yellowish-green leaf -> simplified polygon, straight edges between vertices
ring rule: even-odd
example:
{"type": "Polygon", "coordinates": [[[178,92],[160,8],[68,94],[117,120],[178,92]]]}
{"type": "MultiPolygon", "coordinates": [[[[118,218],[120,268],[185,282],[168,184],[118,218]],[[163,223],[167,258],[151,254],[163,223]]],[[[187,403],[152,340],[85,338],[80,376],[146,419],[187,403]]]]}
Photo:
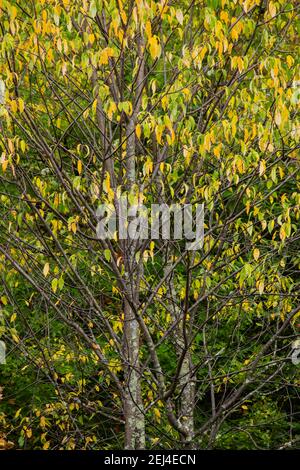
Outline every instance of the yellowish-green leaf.
{"type": "Polygon", "coordinates": [[[47,263],[44,265],[43,272],[43,273],[46,278],[49,273],[50,267],[49,263],[47,263]]]}

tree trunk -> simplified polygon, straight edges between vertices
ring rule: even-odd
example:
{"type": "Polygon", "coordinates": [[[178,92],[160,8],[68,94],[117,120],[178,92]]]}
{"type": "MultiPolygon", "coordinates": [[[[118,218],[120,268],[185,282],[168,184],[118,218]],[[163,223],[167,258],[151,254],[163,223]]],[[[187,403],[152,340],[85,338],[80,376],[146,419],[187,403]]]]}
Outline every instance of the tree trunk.
{"type": "MultiPolygon", "coordinates": [[[[195,379],[193,373],[193,367],[191,354],[189,350],[189,345],[186,344],[187,340],[184,330],[187,326],[183,321],[183,312],[176,302],[177,297],[172,278],[171,276],[169,281],[170,297],[172,300],[174,311],[174,318],[177,322],[177,327],[175,331],[175,335],[174,340],[178,361],[182,360],[180,370],[178,377],[178,389],[180,396],[180,403],[178,417],[185,435],[181,434],[182,441],[184,441],[186,448],[193,449],[194,447],[193,441],[194,437],[194,416],[195,394],[195,379]]],[[[169,259],[165,271],[165,275],[168,271],[172,275],[170,270],[172,265],[169,259]]]]}
{"type": "Polygon", "coordinates": [[[195,391],[195,381],[192,375],[192,361],[190,352],[187,352],[183,361],[180,373],[179,384],[179,388],[181,392],[180,411],[180,421],[186,433],[185,442],[185,446],[190,449],[193,449],[194,427],[194,413],[195,391]]]}
{"type": "MultiPolygon", "coordinates": [[[[124,298],[124,347],[126,364],[124,366],[126,373],[126,381],[125,402],[124,406],[125,414],[125,449],[145,449],[145,423],[141,389],[141,380],[139,362],[140,338],[140,328],[135,316],[135,312],[131,306],[138,306],[139,296],[139,281],[140,277],[141,263],[136,261],[135,257],[136,253],[137,241],[129,238],[124,243],[124,259],[126,291],[124,298]]],[[[135,115],[128,123],[126,135],[127,139],[126,160],[127,188],[128,193],[133,192],[135,183],[135,115]]]]}
{"type": "Polygon", "coordinates": [[[125,449],[133,450],[145,448],[145,435],[143,407],[141,397],[141,389],[139,363],[139,339],[140,335],[138,322],[136,321],[134,313],[128,301],[125,301],[124,315],[125,319],[124,340],[126,362],[125,366],[126,376],[126,386],[124,402],[125,420],[125,449]]]}

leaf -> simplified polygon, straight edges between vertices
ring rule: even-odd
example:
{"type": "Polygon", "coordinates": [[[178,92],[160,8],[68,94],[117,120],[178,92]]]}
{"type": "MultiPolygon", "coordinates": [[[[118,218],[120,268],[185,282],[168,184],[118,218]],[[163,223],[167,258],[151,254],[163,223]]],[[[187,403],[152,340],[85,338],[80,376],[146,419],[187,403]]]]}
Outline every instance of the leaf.
{"type": "Polygon", "coordinates": [[[157,59],[160,55],[161,51],[161,47],[158,40],[157,36],[151,36],[153,37],[149,38],[149,48],[151,57],[153,60],[157,59]]]}
{"type": "Polygon", "coordinates": [[[182,25],[184,20],[184,18],[183,13],[181,9],[178,9],[176,12],[176,18],[180,25],[182,25]]]}
{"type": "Polygon", "coordinates": [[[12,100],[10,104],[12,112],[15,114],[18,110],[18,105],[16,100],[12,100]]]}
{"type": "Polygon", "coordinates": [[[260,295],[262,295],[264,291],[264,282],[262,279],[260,282],[259,280],[258,286],[258,290],[260,295]]]}
{"type": "Polygon", "coordinates": [[[11,17],[11,21],[14,21],[17,15],[17,10],[15,6],[12,6],[11,9],[11,14],[10,12],[11,17]]]}
{"type": "Polygon", "coordinates": [[[142,125],[138,124],[136,126],[136,135],[139,140],[141,136],[141,126],[142,125]]]}
{"type": "Polygon", "coordinates": [[[110,175],[107,171],[106,174],[106,176],[103,182],[103,188],[106,193],[110,193],[109,192],[111,188],[110,179],[110,175]]]}
{"type": "Polygon", "coordinates": [[[158,408],[154,408],[154,414],[157,421],[158,422],[160,422],[161,418],[161,414],[159,409],[158,408]]]}
{"type": "Polygon", "coordinates": [[[148,38],[149,40],[152,36],[152,32],[151,23],[149,20],[146,23],[145,27],[145,31],[148,38]]]}
{"type": "Polygon", "coordinates": [[[59,281],[58,282],[58,286],[60,290],[62,290],[64,286],[64,281],[63,277],[60,277],[59,281]]]}
{"type": "Polygon", "coordinates": [[[49,273],[50,267],[49,263],[47,263],[44,265],[43,272],[43,273],[46,278],[49,273]]]}
{"type": "Polygon", "coordinates": [[[95,0],[92,0],[90,4],[89,13],[92,18],[96,18],[95,17],[97,13],[97,9],[96,2],[95,0]]]}
{"type": "Polygon", "coordinates": [[[75,221],[72,221],[70,225],[70,228],[73,233],[76,233],[77,231],[77,225],[75,221]]]}
{"type": "Polygon", "coordinates": [[[109,61],[109,58],[114,56],[114,50],[110,47],[106,47],[108,48],[103,49],[100,54],[100,58],[99,65],[107,65],[109,61]]]}
{"type": "Polygon", "coordinates": [[[276,110],[275,115],[275,122],[277,126],[281,126],[280,125],[282,121],[282,119],[281,114],[279,110],[276,110]]]}
{"type": "Polygon", "coordinates": [[[21,412],[22,408],[19,408],[15,414],[14,418],[17,419],[19,416],[21,412]]]}
{"type": "Polygon", "coordinates": [[[271,234],[274,228],[275,222],[274,220],[270,220],[268,224],[268,230],[270,234],[271,234]]]}
{"type": "Polygon", "coordinates": [[[104,255],[105,259],[109,262],[111,259],[111,253],[109,249],[105,249],[104,251],[104,255]]]}
{"type": "Polygon", "coordinates": [[[20,114],[21,113],[24,111],[24,102],[22,98],[19,98],[18,102],[20,114]]]}
{"type": "Polygon", "coordinates": [[[264,161],[263,158],[260,162],[259,167],[259,176],[261,176],[265,173],[266,167],[265,159],[264,161]]]}
{"type": "Polygon", "coordinates": [[[10,319],[10,321],[11,323],[15,321],[17,317],[17,314],[15,313],[13,313],[10,319]]]}
{"type": "Polygon", "coordinates": [[[288,55],[286,59],[287,63],[289,68],[291,68],[294,63],[294,58],[290,55],[288,55]]]}
{"type": "Polygon", "coordinates": [[[260,255],[260,250],[257,248],[256,247],[253,251],[253,257],[255,260],[256,261],[257,261],[260,255]]]}
{"type": "Polygon", "coordinates": [[[2,437],[0,437],[0,451],[2,450],[6,450],[10,449],[14,447],[14,443],[10,441],[8,441],[2,437]]]}
{"type": "Polygon", "coordinates": [[[281,240],[284,241],[286,237],[286,233],[285,229],[284,224],[283,224],[280,229],[279,233],[280,237],[281,240]]]}
{"type": "Polygon", "coordinates": [[[53,292],[56,293],[58,285],[58,279],[56,278],[54,278],[51,283],[51,287],[53,292]]]}
{"type": "Polygon", "coordinates": [[[42,428],[46,427],[46,420],[44,416],[41,416],[40,419],[40,425],[42,428]]]}
{"type": "Polygon", "coordinates": [[[270,15],[272,18],[276,16],[276,7],[274,3],[275,2],[270,1],[269,4],[268,8],[270,15]]]}
{"type": "Polygon", "coordinates": [[[94,44],[95,39],[95,35],[92,33],[88,35],[88,40],[92,46],[93,42],[94,44]]]}
{"type": "Polygon", "coordinates": [[[14,333],[13,331],[11,334],[13,341],[14,341],[18,344],[20,342],[20,338],[18,336],[15,332],[15,329],[13,329],[14,333]]]}

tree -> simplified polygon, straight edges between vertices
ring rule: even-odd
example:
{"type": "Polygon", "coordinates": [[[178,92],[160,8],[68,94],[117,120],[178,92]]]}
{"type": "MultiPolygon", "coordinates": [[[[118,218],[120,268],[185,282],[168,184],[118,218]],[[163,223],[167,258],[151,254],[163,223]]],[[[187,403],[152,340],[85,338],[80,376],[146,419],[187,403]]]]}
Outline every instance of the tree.
{"type": "MultiPolygon", "coordinates": [[[[0,245],[3,291],[1,299],[4,318],[3,335],[33,371],[39,369],[48,384],[55,388],[58,399],[49,412],[49,423],[40,426],[45,432],[35,443],[49,449],[55,443],[65,448],[104,446],[138,449],[154,446],[193,448],[218,446],[222,436],[233,433],[240,415],[248,433],[247,418],[265,394],[266,400],[291,382],[297,386],[296,370],[290,363],[291,342],[298,335],[295,320],[299,312],[299,203],[299,70],[297,63],[297,3],[227,0],[170,2],[138,0],[126,2],[119,0],[11,2],[2,1],[0,22],[2,31],[0,71],[5,89],[5,102],[1,109],[1,223],[0,245]],[[117,232],[112,239],[99,239],[97,210],[100,203],[115,210],[119,220],[121,194],[133,208],[139,206],[205,203],[205,235],[202,250],[186,250],[186,239],[121,239],[117,232]],[[106,429],[78,418],[79,411],[118,422],[106,445],[106,429]],[[58,419],[58,408],[66,415],[66,425],[51,436],[50,423],[58,419]],[[61,355],[66,365],[68,355],[83,366],[64,367],[56,362],[61,355]]],[[[34,438],[26,418],[22,425],[20,446],[34,438]]],[[[274,415],[277,419],[282,409],[275,398],[274,415]]],[[[268,436],[260,437],[263,446],[273,445],[268,436]]],[[[276,444],[285,444],[285,433],[276,444]]]]}

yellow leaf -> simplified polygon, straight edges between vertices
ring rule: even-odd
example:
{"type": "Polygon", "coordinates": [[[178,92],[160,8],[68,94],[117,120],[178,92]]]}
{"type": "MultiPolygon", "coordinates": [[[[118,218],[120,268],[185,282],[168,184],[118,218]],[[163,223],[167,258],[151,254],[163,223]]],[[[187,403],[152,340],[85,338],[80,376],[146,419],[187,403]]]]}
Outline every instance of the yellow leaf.
{"type": "Polygon", "coordinates": [[[294,63],[294,60],[292,56],[290,55],[288,55],[286,59],[289,69],[294,63]]]}
{"type": "Polygon", "coordinates": [[[205,46],[201,48],[199,55],[200,60],[203,61],[205,55],[208,49],[207,50],[206,44],[205,46]]]}
{"type": "Polygon", "coordinates": [[[51,283],[51,287],[53,292],[56,293],[58,284],[58,280],[55,278],[54,278],[51,283]]]}
{"type": "Polygon", "coordinates": [[[157,125],[155,129],[155,133],[157,141],[161,146],[162,143],[162,133],[164,129],[164,126],[162,125],[157,125]]]}
{"type": "Polygon", "coordinates": [[[82,173],[82,161],[79,159],[77,162],[77,168],[79,175],[82,173]]]}
{"type": "Polygon", "coordinates": [[[5,440],[4,438],[0,438],[0,450],[7,450],[12,448],[13,446],[14,448],[14,443],[10,441],[5,440]]]}
{"type": "Polygon", "coordinates": [[[87,119],[89,115],[89,108],[88,108],[84,111],[83,116],[84,117],[82,118],[87,119]]]}
{"type": "Polygon", "coordinates": [[[280,239],[283,240],[285,240],[286,236],[287,236],[284,225],[282,225],[280,229],[279,236],[280,234],[280,239]]]}
{"type": "Polygon", "coordinates": [[[275,114],[275,122],[277,126],[280,126],[281,122],[282,122],[281,115],[278,109],[275,114]]]}
{"type": "Polygon", "coordinates": [[[51,62],[49,63],[53,62],[54,58],[53,54],[53,50],[50,48],[47,53],[47,58],[48,62],[51,62]]]}
{"type": "Polygon", "coordinates": [[[257,261],[260,255],[260,250],[257,248],[256,247],[253,251],[253,257],[255,260],[256,261],[257,261]]]}
{"type": "Polygon", "coordinates": [[[238,69],[240,73],[243,71],[244,67],[244,63],[242,58],[240,57],[238,57],[237,60],[238,69]]]}
{"type": "Polygon", "coordinates": [[[76,222],[72,222],[70,227],[72,232],[75,233],[76,233],[77,229],[77,225],[76,222]]]}
{"type": "Polygon", "coordinates": [[[111,187],[110,180],[110,175],[107,171],[106,173],[106,176],[103,183],[103,188],[106,193],[109,193],[111,187]]]}
{"type": "Polygon", "coordinates": [[[12,334],[12,339],[17,343],[21,342],[20,341],[19,337],[15,334],[13,332],[12,334]]]}
{"type": "Polygon", "coordinates": [[[114,50],[112,48],[108,47],[101,51],[99,64],[102,65],[107,65],[111,56],[112,58],[114,54],[114,50]]]}
{"type": "Polygon", "coordinates": [[[141,136],[141,126],[142,125],[138,124],[136,126],[136,135],[139,140],[141,136]]]}
{"type": "Polygon", "coordinates": [[[209,151],[211,147],[211,142],[210,135],[208,134],[206,134],[204,138],[204,145],[203,143],[204,150],[209,151]]]}
{"type": "Polygon", "coordinates": [[[46,441],[43,446],[43,450],[48,450],[50,446],[50,441],[46,441]]]}
{"type": "Polygon", "coordinates": [[[112,119],[114,113],[116,112],[117,108],[116,103],[113,101],[111,101],[109,105],[109,107],[107,111],[107,114],[110,120],[112,119]]]}
{"type": "Polygon", "coordinates": [[[279,68],[277,63],[276,63],[273,68],[272,70],[273,74],[273,78],[278,76],[279,68]]]}
{"type": "Polygon", "coordinates": [[[148,20],[146,23],[145,27],[145,31],[148,39],[150,39],[152,36],[152,31],[151,22],[148,20]]]}
{"type": "Polygon", "coordinates": [[[5,172],[7,168],[8,164],[8,160],[6,159],[4,158],[6,157],[2,157],[1,159],[2,171],[5,172]]]}
{"type": "Polygon", "coordinates": [[[156,418],[157,421],[160,422],[161,414],[159,409],[158,408],[154,408],[154,414],[156,418]]]}
{"type": "Polygon", "coordinates": [[[185,97],[190,98],[191,94],[191,92],[188,88],[184,88],[182,91],[185,96],[185,97]]]}
{"type": "Polygon", "coordinates": [[[262,279],[260,282],[259,280],[257,287],[260,295],[262,295],[264,291],[264,282],[262,279]]]}
{"type": "Polygon", "coordinates": [[[120,14],[120,15],[124,24],[128,23],[127,22],[127,16],[124,10],[122,8],[120,14]]]}
{"type": "Polygon", "coordinates": [[[10,322],[14,322],[16,320],[17,314],[15,313],[13,313],[10,319],[10,322]]]}
{"type": "Polygon", "coordinates": [[[19,111],[22,113],[24,110],[24,102],[22,98],[19,98],[18,102],[19,106],[19,111]]]}
{"type": "Polygon", "coordinates": [[[50,269],[49,263],[47,263],[44,265],[43,272],[43,273],[46,278],[48,274],[50,269]]]}
{"type": "Polygon", "coordinates": [[[161,101],[163,110],[166,110],[169,102],[169,99],[167,95],[164,95],[161,101]]]}
{"type": "Polygon", "coordinates": [[[91,33],[91,34],[88,35],[88,39],[92,46],[93,42],[94,44],[95,39],[95,35],[91,33]]]}
{"type": "Polygon", "coordinates": [[[176,18],[180,25],[184,24],[183,23],[184,17],[181,9],[178,9],[176,12],[176,18]]]}
{"type": "Polygon", "coordinates": [[[229,16],[227,12],[223,10],[222,10],[220,15],[220,19],[224,21],[227,24],[229,20],[229,16]]]}
{"type": "Polygon", "coordinates": [[[266,167],[266,165],[265,160],[261,160],[259,166],[259,176],[261,176],[265,173],[266,167]]]}
{"type": "Polygon", "coordinates": [[[18,110],[18,105],[16,100],[12,100],[11,103],[11,109],[13,113],[16,113],[18,110]]]}
{"type": "Polygon", "coordinates": [[[15,6],[12,6],[11,9],[11,19],[13,22],[16,17],[17,15],[17,10],[15,6]]]}
{"type": "Polygon", "coordinates": [[[276,13],[276,8],[275,4],[271,1],[269,3],[269,7],[268,7],[270,15],[272,18],[275,17],[276,13]]]}
{"type": "Polygon", "coordinates": [[[157,59],[160,55],[161,51],[161,47],[158,40],[157,36],[151,36],[153,37],[149,38],[149,44],[150,54],[153,60],[157,59]]]}
{"type": "Polygon", "coordinates": [[[244,171],[244,164],[242,159],[238,158],[236,160],[236,166],[239,172],[239,173],[243,173],[244,171]]]}
{"type": "Polygon", "coordinates": [[[44,416],[41,416],[40,421],[40,425],[42,428],[46,427],[46,420],[44,416]]]}
{"type": "Polygon", "coordinates": [[[217,145],[213,150],[214,155],[218,158],[220,157],[222,146],[221,142],[219,145],[218,143],[218,147],[217,145]]]}

